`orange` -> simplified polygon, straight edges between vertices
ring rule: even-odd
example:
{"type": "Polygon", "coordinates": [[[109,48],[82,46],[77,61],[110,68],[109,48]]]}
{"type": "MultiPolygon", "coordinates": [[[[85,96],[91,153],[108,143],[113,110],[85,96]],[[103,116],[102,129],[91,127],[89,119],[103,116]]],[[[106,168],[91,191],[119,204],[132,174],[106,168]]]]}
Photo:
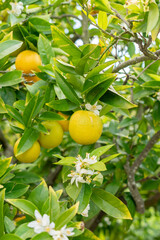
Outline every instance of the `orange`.
{"type": "Polygon", "coordinates": [[[101,120],[100,117],[93,113],[94,112],[84,110],[81,110],[77,111],[71,116],[69,124],[69,132],[73,140],[78,143],[83,145],[87,145],[95,143],[98,140],[102,133],[103,125],[101,120]]]}
{"type": "Polygon", "coordinates": [[[39,141],[41,146],[47,149],[54,148],[58,146],[62,142],[63,138],[63,130],[60,124],[56,121],[45,121],[41,124],[43,124],[46,129],[47,129],[49,133],[48,134],[40,133],[39,141]]]}
{"type": "MultiPolygon", "coordinates": [[[[33,51],[29,50],[25,50],[18,54],[18,56],[16,58],[15,65],[17,70],[20,70],[24,72],[22,73],[30,74],[28,73],[33,74],[33,71],[38,72],[40,72],[40,69],[37,67],[42,65],[41,59],[39,54],[33,51]]],[[[37,76],[30,77],[32,76],[25,76],[25,80],[27,81],[31,81],[36,82],[41,79],[39,79],[37,76]]]]}
{"type": "Polygon", "coordinates": [[[63,130],[63,131],[67,132],[69,129],[69,120],[67,120],[69,117],[69,115],[67,115],[61,112],[58,112],[59,115],[65,118],[65,120],[61,120],[57,122],[62,126],[63,130]]]}
{"type": "Polygon", "coordinates": [[[19,161],[25,163],[30,163],[36,161],[40,154],[40,146],[38,142],[39,141],[35,141],[31,148],[26,151],[25,152],[21,154],[16,156],[17,152],[17,148],[21,138],[19,138],[16,142],[14,146],[14,154],[19,161]]]}

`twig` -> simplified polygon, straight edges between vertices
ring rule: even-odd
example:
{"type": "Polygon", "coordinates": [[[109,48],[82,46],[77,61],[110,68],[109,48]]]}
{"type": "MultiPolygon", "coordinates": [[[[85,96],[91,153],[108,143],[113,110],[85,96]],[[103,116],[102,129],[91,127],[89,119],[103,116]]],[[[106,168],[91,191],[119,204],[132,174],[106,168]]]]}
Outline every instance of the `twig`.
{"type": "Polygon", "coordinates": [[[130,28],[130,23],[125,20],[117,11],[117,10],[111,7],[111,9],[115,12],[117,17],[122,21],[130,28]]]}
{"type": "Polygon", "coordinates": [[[142,72],[141,71],[137,77],[137,80],[141,75],[142,74],[153,64],[157,61],[160,60],[159,58],[155,60],[149,64],[144,68],[142,72]]]}

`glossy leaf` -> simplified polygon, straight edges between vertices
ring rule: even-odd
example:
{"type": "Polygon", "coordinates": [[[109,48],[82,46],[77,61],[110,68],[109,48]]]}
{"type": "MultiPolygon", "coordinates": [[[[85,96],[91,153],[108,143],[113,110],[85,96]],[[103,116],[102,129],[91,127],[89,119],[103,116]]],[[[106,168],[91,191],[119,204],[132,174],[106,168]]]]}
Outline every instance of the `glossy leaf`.
{"type": "Polygon", "coordinates": [[[0,191],[0,227],[1,225],[0,230],[0,238],[3,236],[4,232],[4,201],[5,193],[5,189],[4,189],[0,191]]]}
{"type": "Polygon", "coordinates": [[[48,233],[44,232],[43,233],[37,234],[36,233],[36,237],[35,235],[31,240],[53,240],[53,239],[48,233]]]}
{"type": "Polygon", "coordinates": [[[42,112],[44,113],[40,114],[39,119],[44,120],[64,120],[64,118],[58,114],[54,112],[50,112],[48,111],[46,112],[42,112]]]}
{"type": "Polygon", "coordinates": [[[8,41],[1,42],[0,45],[0,59],[1,59],[8,55],[16,50],[20,48],[23,43],[23,42],[15,40],[6,40],[8,41]]]}
{"type": "Polygon", "coordinates": [[[0,85],[1,87],[12,86],[17,84],[23,81],[21,77],[22,76],[22,72],[20,71],[15,70],[15,71],[10,72],[6,73],[2,76],[0,78],[0,85]]]}
{"type": "Polygon", "coordinates": [[[83,184],[80,192],[76,201],[77,202],[79,202],[79,206],[78,213],[82,213],[89,203],[92,192],[92,191],[91,187],[87,184],[83,184]]]}
{"type": "Polygon", "coordinates": [[[23,212],[29,215],[34,218],[35,218],[34,214],[35,210],[38,210],[36,206],[31,202],[29,200],[21,199],[10,199],[8,200],[7,198],[7,202],[14,206],[23,212]]]}
{"type": "Polygon", "coordinates": [[[22,124],[24,124],[21,114],[14,108],[12,106],[6,105],[6,108],[9,116],[16,120],[22,124]]]}
{"type": "Polygon", "coordinates": [[[99,27],[103,29],[103,30],[107,30],[105,29],[109,26],[108,25],[107,13],[102,11],[99,11],[98,18],[98,23],[99,27]]]}
{"type": "Polygon", "coordinates": [[[77,105],[76,104],[72,102],[67,99],[62,99],[60,100],[54,100],[46,104],[48,106],[51,108],[52,108],[58,111],[70,111],[75,109],[76,107],[77,109],[77,105]]]}
{"type": "Polygon", "coordinates": [[[51,223],[52,221],[55,222],[59,216],[60,214],[60,208],[59,201],[57,197],[56,193],[51,186],[49,189],[49,205],[50,219],[51,223]]]}
{"type": "Polygon", "coordinates": [[[159,19],[159,10],[157,4],[153,2],[153,4],[152,2],[149,6],[149,11],[147,23],[147,34],[153,30],[153,29],[156,25],[159,19]]]}
{"type": "Polygon", "coordinates": [[[14,234],[8,234],[4,235],[1,239],[0,237],[0,240],[12,240],[10,239],[15,240],[23,240],[23,239],[19,237],[14,234]]]}
{"type": "Polygon", "coordinates": [[[0,177],[2,177],[5,173],[9,167],[12,159],[12,157],[4,159],[0,159],[0,177]]]}
{"type": "Polygon", "coordinates": [[[77,203],[70,208],[61,214],[55,222],[56,226],[56,229],[60,229],[61,228],[72,220],[72,219],[76,214],[78,211],[79,203],[77,203]]]}
{"type": "Polygon", "coordinates": [[[108,0],[96,0],[95,3],[95,7],[96,5],[95,9],[107,12],[108,13],[114,13],[112,11],[108,0]]]}
{"type": "Polygon", "coordinates": [[[38,41],[38,50],[42,60],[43,64],[45,64],[45,65],[50,63],[52,58],[55,56],[55,55],[52,48],[50,44],[50,41],[46,38],[40,34],[38,41]]]}
{"type": "Polygon", "coordinates": [[[93,193],[91,199],[92,197],[93,202],[102,210],[107,214],[115,218],[124,219],[132,219],[132,218],[128,209],[125,204],[116,197],[110,193],[105,191],[104,190],[95,188],[94,190],[93,188],[93,193]]]}
{"type": "Polygon", "coordinates": [[[105,145],[107,146],[103,146],[95,149],[90,153],[90,157],[95,156],[98,158],[102,155],[106,153],[109,149],[113,147],[115,145],[105,145]]]}
{"type": "Polygon", "coordinates": [[[84,233],[79,236],[75,237],[73,237],[73,240],[99,240],[101,239],[97,237],[94,233],[87,229],[85,229],[84,233]]]}

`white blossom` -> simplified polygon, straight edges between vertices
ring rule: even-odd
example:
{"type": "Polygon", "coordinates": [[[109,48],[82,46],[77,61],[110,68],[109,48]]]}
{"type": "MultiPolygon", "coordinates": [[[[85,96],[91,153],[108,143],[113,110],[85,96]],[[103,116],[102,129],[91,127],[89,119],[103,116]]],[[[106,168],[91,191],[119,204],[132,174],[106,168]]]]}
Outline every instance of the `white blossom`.
{"type": "Polygon", "coordinates": [[[71,177],[71,183],[72,185],[75,181],[77,188],[78,186],[79,181],[81,183],[85,183],[86,182],[80,174],[76,172],[72,171],[71,170],[71,174],[68,174],[68,177],[71,177]]]}
{"type": "Polygon", "coordinates": [[[89,103],[85,104],[86,109],[93,112],[97,115],[99,115],[99,111],[103,108],[102,107],[101,105],[97,105],[97,101],[94,105],[92,105],[89,103]]]}
{"type": "Polygon", "coordinates": [[[37,233],[48,232],[51,236],[51,233],[53,229],[55,226],[56,225],[52,222],[53,223],[50,223],[50,219],[48,215],[46,214],[45,214],[42,216],[36,209],[34,214],[36,219],[36,220],[29,223],[28,226],[28,227],[33,228],[35,233],[37,233]]]}
{"type": "Polygon", "coordinates": [[[95,164],[97,161],[97,157],[95,156],[90,157],[90,154],[88,153],[86,153],[86,158],[82,161],[90,165],[95,164]]]}
{"type": "Polygon", "coordinates": [[[54,240],[69,240],[69,238],[67,237],[72,236],[74,235],[74,231],[73,233],[74,228],[66,228],[66,225],[64,226],[59,230],[53,230],[52,232],[52,236],[54,240]]]}
{"type": "Polygon", "coordinates": [[[87,206],[81,214],[82,216],[87,217],[88,217],[88,213],[90,209],[90,204],[87,205],[87,206]]]}
{"type": "Polygon", "coordinates": [[[22,2],[19,2],[15,3],[11,2],[10,4],[12,8],[12,9],[8,11],[9,14],[13,14],[17,16],[21,15],[22,11],[23,11],[24,7],[22,2]]]}
{"type": "Polygon", "coordinates": [[[160,101],[160,90],[157,94],[157,100],[160,101]]]}

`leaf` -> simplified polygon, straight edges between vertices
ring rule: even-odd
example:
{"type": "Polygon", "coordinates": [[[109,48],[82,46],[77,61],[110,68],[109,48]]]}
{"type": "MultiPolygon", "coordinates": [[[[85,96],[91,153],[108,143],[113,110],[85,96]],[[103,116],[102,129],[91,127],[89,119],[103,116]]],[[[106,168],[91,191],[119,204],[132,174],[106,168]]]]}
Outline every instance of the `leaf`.
{"type": "MultiPolygon", "coordinates": [[[[94,68],[87,74],[86,79],[86,80],[92,77],[98,75],[102,70],[106,71],[105,70],[108,66],[112,66],[113,64],[117,62],[117,60],[110,60],[112,61],[108,61],[103,64],[100,65],[94,68]]],[[[109,74],[108,75],[109,77],[109,74]]],[[[113,74],[112,75],[113,77],[113,74]]]]}
{"type": "Polygon", "coordinates": [[[39,132],[36,130],[32,128],[26,129],[28,128],[26,128],[22,137],[19,143],[17,148],[17,152],[16,156],[17,156],[23,153],[32,147],[35,141],[37,140],[39,136],[39,132]]]}
{"type": "Polygon", "coordinates": [[[104,12],[111,13],[112,15],[113,12],[112,11],[108,0],[96,0],[95,2],[95,6],[97,6],[93,9],[97,10],[106,11],[104,12]]]}
{"type": "Polygon", "coordinates": [[[46,112],[42,112],[44,113],[40,114],[39,119],[42,120],[64,120],[64,118],[58,114],[54,112],[50,112],[48,111],[46,112]]]}
{"type": "Polygon", "coordinates": [[[97,171],[106,171],[107,170],[105,164],[101,161],[98,162],[89,166],[89,168],[97,171]]]}
{"type": "Polygon", "coordinates": [[[70,208],[61,214],[55,222],[55,227],[56,229],[60,229],[65,225],[71,221],[72,219],[76,214],[78,210],[79,204],[80,203],[77,203],[70,208]]]}
{"type": "Polygon", "coordinates": [[[103,159],[102,160],[103,163],[106,163],[111,160],[115,158],[120,155],[121,155],[119,152],[118,154],[114,154],[103,159]]]}
{"type": "Polygon", "coordinates": [[[9,183],[4,185],[6,189],[5,199],[10,199],[17,198],[25,194],[29,188],[29,186],[23,184],[19,184],[9,183]]]}
{"type": "Polygon", "coordinates": [[[10,220],[10,217],[9,219],[6,215],[4,218],[4,223],[6,231],[6,233],[10,233],[14,231],[15,229],[15,225],[14,221],[10,220]]]}
{"type": "Polygon", "coordinates": [[[46,105],[55,110],[60,111],[70,111],[75,109],[76,107],[77,109],[77,105],[76,104],[72,102],[67,99],[62,99],[60,100],[54,100],[48,103],[46,103],[46,105]]]}
{"type": "Polygon", "coordinates": [[[12,157],[4,159],[0,159],[0,177],[2,177],[5,173],[9,167],[12,159],[12,157]]]}
{"type": "Polygon", "coordinates": [[[49,40],[40,34],[38,40],[38,51],[42,60],[42,63],[46,65],[47,64],[51,63],[51,60],[54,56],[55,58],[55,55],[51,46],[49,40]]]}
{"type": "Polygon", "coordinates": [[[14,234],[8,234],[4,235],[1,239],[0,237],[0,240],[23,240],[23,239],[19,237],[14,234]]]}
{"type": "Polygon", "coordinates": [[[76,158],[72,157],[63,157],[62,160],[59,161],[53,164],[63,165],[70,166],[76,162],[76,158]]]}
{"type": "Polygon", "coordinates": [[[102,210],[107,214],[115,218],[126,219],[132,219],[132,218],[128,209],[125,204],[116,197],[110,193],[105,191],[101,189],[94,188],[93,191],[93,193],[91,197],[94,203],[102,210]]]}
{"type": "Polygon", "coordinates": [[[81,56],[81,50],[66,36],[54,25],[51,26],[51,27],[53,39],[56,44],[57,41],[59,48],[60,48],[70,55],[74,58],[78,60],[81,56]]]}
{"type": "Polygon", "coordinates": [[[23,115],[23,120],[27,128],[28,127],[30,126],[33,119],[39,112],[43,106],[44,102],[44,99],[38,95],[34,96],[33,96],[28,103],[24,110],[23,115]]]}
{"type": "Polygon", "coordinates": [[[84,233],[79,236],[75,237],[73,237],[73,240],[101,240],[101,239],[97,237],[94,233],[87,229],[85,229],[84,233]]]}
{"type": "Polygon", "coordinates": [[[116,92],[115,92],[110,89],[100,98],[100,102],[101,101],[105,103],[115,107],[124,109],[128,109],[132,108],[137,107],[137,106],[130,102],[122,96],[116,92]]]}
{"type": "Polygon", "coordinates": [[[108,24],[107,13],[102,11],[99,11],[98,18],[98,23],[99,27],[103,29],[104,30],[106,30],[108,26],[108,24]]]}
{"type": "Polygon", "coordinates": [[[50,220],[51,222],[55,222],[59,216],[60,214],[60,210],[59,201],[57,197],[56,193],[51,186],[50,188],[49,186],[49,204],[50,220]]]}
{"type": "Polygon", "coordinates": [[[70,101],[79,105],[81,102],[76,93],[69,83],[67,82],[63,76],[56,71],[55,70],[56,80],[59,86],[64,94],[70,101]]]}
{"type": "Polygon", "coordinates": [[[93,105],[94,104],[104,95],[110,86],[114,80],[116,78],[111,78],[107,80],[106,81],[99,84],[88,92],[87,91],[86,97],[87,101],[93,105]]]}
{"type": "Polygon", "coordinates": [[[4,101],[3,101],[1,97],[0,98],[0,114],[3,113],[7,113],[7,112],[4,101]]]}
{"type": "Polygon", "coordinates": [[[22,124],[24,124],[21,114],[14,108],[12,106],[6,105],[6,108],[9,116],[11,117],[22,124]]]}
{"type": "Polygon", "coordinates": [[[47,185],[44,180],[37,186],[37,187],[32,190],[29,196],[28,200],[30,201],[37,206],[40,211],[42,207],[44,202],[45,202],[48,197],[49,193],[48,195],[48,189],[47,185]]]}
{"type": "Polygon", "coordinates": [[[75,67],[74,66],[67,63],[63,62],[59,60],[56,60],[54,61],[57,68],[61,71],[65,73],[67,73],[76,74],[75,69],[75,67]]]}
{"type": "Polygon", "coordinates": [[[33,236],[35,235],[34,230],[32,228],[28,227],[28,223],[24,223],[20,224],[18,228],[16,228],[15,234],[22,238],[23,239],[28,239],[29,237],[29,239],[33,236]]]}
{"type": "Polygon", "coordinates": [[[114,146],[114,144],[110,145],[108,145],[100,147],[95,149],[90,153],[90,157],[95,156],[98,158],[102,155],[105,154],[108,150],[114,146]]]}
{"type": "Polygon", "coordinates": [[[153,107],[153,113],[152,111],[153,120],[156,121],[154,122],[158,124],[160,120],[160,113],[159,115],[160,111],[160,101],[156,101],[153,107]]]}
{"type": "Polygon", "coordinates": [[[147,34],[153,30],[157,23],[159,19],[159,11],[158,7],[156,3],[152,2],[149,6],[149,11],[147,23],[147,28],[146,32],[147,34]]]}
{"type": "Polygon", "coordinates": [[[92,192],[92,188],[87,184],[83,184],[80,192],[76,201],[77,202],[79,202],[79,207],[78,212],[79,214],[83,212],[89,203],[92,192]]]}
{"type": "Polygon", "coordinates": [[[20,48],[22,46],[23,42],[15,40],[8,40],[4,42],[1,42],[0,45],[0,59],[1,59],[13,52],[20,48]]]}
{"type": "Polygon", "coordinates": [[[4,74],[4,75],[0,77],[0,85],[1,87],[12,86],[19,83],[23,81],[21,77],[22,76],[22,72],[20,71],[14,70],[16,71],[12,71],[4,74]]]}
{"type": "Polygon", "coordinates": [[[154,80],[153,81],[149,81],[144,83],[142,86],[142,87],[156,89],[160,89],[160,81],[156,80],[158,81],[154,80]]]}
{"type": "Polygon", "coordinates": [[[34,218],[35,218],[34,212],[36,211],[34,210],[38,210],[36,206],[31,202],[29,200],[21,199],[7,199],[6,201],[12,205],[19,209],[23,212],[29,215],[34,218]]]}
{"type": "Polygon", "coordinates": [[[36,16],[37,17],[30,17],[28,20],[28,21],[31,25],[32,27],[32,24],[34,28],[39,32],[44,32],[42,33],[46,34],[50,33],[51,29],[51,23],[50,25],[49,21],[45,20],[40,17],[36,16]]]}
{"type": "Polygon", "coordinates": [[[2,237],[4,233],[4,201],[5,193],[5,189],[4,189],[0,191],[0,227],[1,225],[0,230],[0,237],[2,237]]]}
{"type": "Polygon", "coordinates": [[[48,233],[44,232],[43,233],[37,234],[36,233],[36,237],[35,235],[31,240],[53,240],[53,239],[48,233]]]}
{"type": "Polygon", "coordinates": [[[67,187],[66,186],[66,191],[69,196],[70,197],[75,201],[77,198],[81,190],[82,186],[82,183],[81,185],[80,183],[78,188],[75,183],[73,184],[69,183],[67,187]]]}

